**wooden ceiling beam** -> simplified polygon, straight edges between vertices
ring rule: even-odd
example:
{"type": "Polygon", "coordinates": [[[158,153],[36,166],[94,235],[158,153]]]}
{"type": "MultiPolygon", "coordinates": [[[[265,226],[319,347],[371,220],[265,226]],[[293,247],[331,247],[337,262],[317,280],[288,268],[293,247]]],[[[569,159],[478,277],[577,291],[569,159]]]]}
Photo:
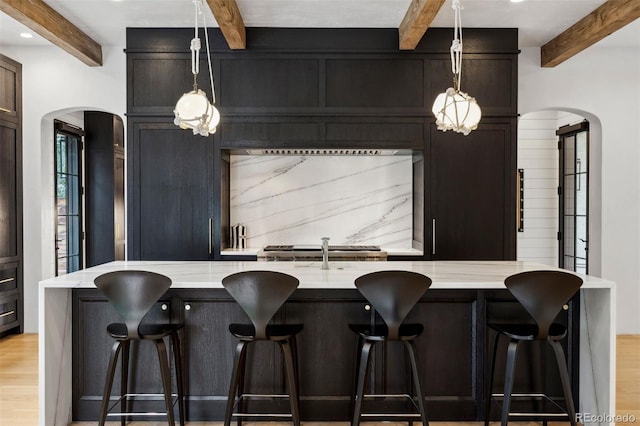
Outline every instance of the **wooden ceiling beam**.
{"type": "Polygon", "coordinates": [[[89,66],[103,66],[102,46],[96,42],[77,27],[41,0],[0,0],[0,10],[9,16],[26,26],[55,45],[61,48],[89,66]]]}
{"type": "Polygon", "coordinates": [[[408,9],[399,27],[399,48],[402,50],[411,50],[415,49],[435,17],[446,0],[412,0],[408,9]]]}
{"type": "Polygon", "coordinates": [[[212,12],[228,44],[231,49],[246,49],[246,35],[245,26],[242,17],[235,0],[207,0],[208,5],[212,12]]]}
{"type": "Polygon", "coordinates": [[[541,67],[554,67],[575,55],[640,17],[640,0],[608,0],[592,12],[550,41],[541,47],[541,67]]]}

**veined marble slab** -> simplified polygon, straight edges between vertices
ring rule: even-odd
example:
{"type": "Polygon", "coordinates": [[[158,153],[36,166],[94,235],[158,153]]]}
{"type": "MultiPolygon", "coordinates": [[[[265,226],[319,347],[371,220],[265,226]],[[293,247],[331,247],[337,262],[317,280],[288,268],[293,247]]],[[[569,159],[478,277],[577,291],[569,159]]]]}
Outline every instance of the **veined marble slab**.
{"type": "MultiPolygon", "coordinates": [[[[556,268],[534,263],[515,261],[450,261],[330,262],[330,270],[321,270],[321,262],[189,261],[152,262],[148,261],[117,261],[42,281],[39,289],[40,329],[39,337],[40,365],[40,426],[66,426],[71,420],[71,363],[72,343],[71,288],[95,288],[93,281],[98,275],[112,271],[125,269],[154,271],[168,276],[173,280],[172,288],[222,288],[221,282],[224,277],[232,273],[249,270],[273,270],[295,275],[300,281],[300,289],[354,289],[354,278],[367,273],[382,270],[408,270],[425,274],[433,280],[432,289],[503,289],[506,276],[525,271],[556,268]]],[[[605,419],[601,424],[615,425],[615,283],[592,276],[579,275],[585,280],[581,289],[580,324],[580,401],[577,409],[593,418],[605,419]]]]}
{"type": "Polygon", "coordinates": [[[327,236],[331,238],[331,244],[376,245],[392,248],[412,247],[413,222],[412,159],[411,155],[381,156],[266,156],[235,155],[231,157],[230,194],[230,219],[232,224],[240,223],[246,225],[248,246],[259,247],[269,244],[319,244],[321,237],[327,236]]]}

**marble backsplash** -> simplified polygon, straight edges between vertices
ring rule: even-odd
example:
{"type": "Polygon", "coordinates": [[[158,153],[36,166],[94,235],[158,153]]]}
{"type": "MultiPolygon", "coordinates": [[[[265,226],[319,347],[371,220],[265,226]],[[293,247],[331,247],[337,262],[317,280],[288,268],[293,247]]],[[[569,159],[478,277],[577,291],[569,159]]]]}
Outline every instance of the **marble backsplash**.
{"type": "Polygon", "coordinates": [[[410,248],[412,244],[412,157],[408,155],[384,156],[303,156],[233,155],[231,159],[230,184],[230,218],[232,226],[239,222],[247,226],[247,247],[261,247],[268,244],[320,244],[321,237],[328,236],[332,245],[345,244],[366,245],[375,244],[388,248],[410,248]]]}

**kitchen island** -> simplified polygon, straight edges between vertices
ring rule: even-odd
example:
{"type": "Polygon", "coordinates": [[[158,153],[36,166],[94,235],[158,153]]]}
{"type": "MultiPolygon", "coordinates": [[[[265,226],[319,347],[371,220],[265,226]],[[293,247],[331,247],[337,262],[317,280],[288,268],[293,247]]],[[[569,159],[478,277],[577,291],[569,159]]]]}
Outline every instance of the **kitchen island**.
{"type": "MultiPolygon", "coordinates": [[[[554,268],[532,263],[505,261],[429,262],[424,261],[386,262],[330,262],[330,270],[321,270],[319,262],[154,262],[137,261],[133,262],[113,262],[40,282],[39,297],[40,319],[40,426],[66,425],[71,421],[91,418],[99,403],[109,346],[104,324],[116,318],[93,284],[94,278],[102,273],[123,269],[149,270],[169,276],[174,284],[154,314],[172,320],[185,321],[185,355],[188,363],[187,382],[188,415],[191,420],[219,420],[219,410],[224,404],[232,353],[227,325],[230,321],[243,321],[242,314],[222,288],[221,281],[227,274],[247,270],[275,270],[299,277],[300,286],[278,316],[280,321],[302,321],[306,325],[299,343],[303,418],[321,420],[341,420],[347,408],[356,338],[348,330],[346,321],[371,320],[372,313],[353,285],[355,278],[369,272],[392,269],[415,271],[429,276],[434,282],[410,317],[425,322],[424,344],[419,349],[423,366],[428,407],[431,419],[472,420],[482,417],[484,349],[489,338],[483,322],[514,304],[503,284],[505,277],[523,271],[554,268]],[[326,327],[333,327],[331,336],[319,336],[326,327]]],[[[610,281],[583,275],[584,284],[578,297],[572,301],[565,319],[571,331],[567,344],[578,412],[604,416],[606,425],[607,416],[615,414],[615,285],[610,281]]],[[[372,384],[382,389],[395,391],[404,384],[403,360],[390,348],[379,354],[371,373],[372,384]]],[[[278,355],[261,351],[256,360],[267,359],[259,367],[278,377],[280,371],[278,355]]],[[[260,390],[262,384],[259,375],[248,380],[260,390]]],[[[156,389],[156,384],[140,379],[141,386],[156,389]]],[[[140,350],[140,358],[149,355],[140,350]]]]}

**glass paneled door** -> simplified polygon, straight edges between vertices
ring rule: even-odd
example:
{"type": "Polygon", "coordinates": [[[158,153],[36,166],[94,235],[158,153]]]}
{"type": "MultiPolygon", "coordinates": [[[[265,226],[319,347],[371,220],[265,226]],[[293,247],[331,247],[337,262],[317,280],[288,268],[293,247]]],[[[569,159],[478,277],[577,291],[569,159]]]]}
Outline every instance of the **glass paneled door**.
{"type": "Polygon", "coordinates": [[[83,248],[82,193],[82,140],[83,132],[79,129],[60,122],[55,122],[55,191],[56,213],[56,275],[63,275],[83,268],[83,248]]]}
{"type": "Polygon", "coordinates": [[[588,230],[589,156],[589,124],[586,120],[578,124],[562,127],[555,133],[559,136],[560,162],[560,183],[559,194],[560,200],[559,267],[584,274],[588,274],[588,247],[589,237],[588,230]]]}

